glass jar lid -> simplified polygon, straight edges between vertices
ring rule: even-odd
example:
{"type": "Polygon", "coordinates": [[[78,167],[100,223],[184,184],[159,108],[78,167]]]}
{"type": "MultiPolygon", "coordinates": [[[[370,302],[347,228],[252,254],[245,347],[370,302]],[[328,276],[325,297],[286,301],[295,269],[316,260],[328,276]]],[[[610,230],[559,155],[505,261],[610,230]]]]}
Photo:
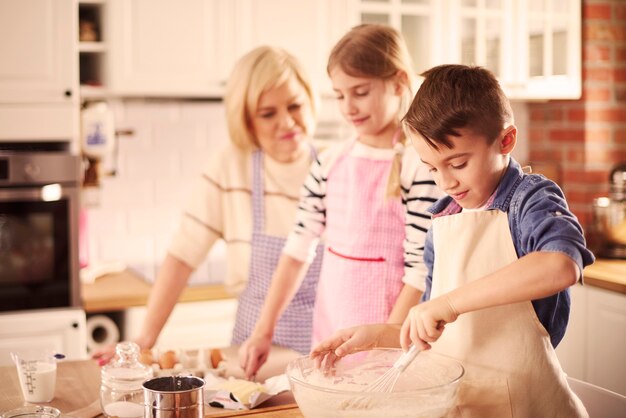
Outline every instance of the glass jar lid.
{"type": "Polygon", "coordinates": [[[139,361],[140,348],[136,343],[130,342],[121,342],[116,345],[117,358],[101,368],[102,384],[121,389],[141,389],[141,383],[153,376],[153,370],[139,361]]]}

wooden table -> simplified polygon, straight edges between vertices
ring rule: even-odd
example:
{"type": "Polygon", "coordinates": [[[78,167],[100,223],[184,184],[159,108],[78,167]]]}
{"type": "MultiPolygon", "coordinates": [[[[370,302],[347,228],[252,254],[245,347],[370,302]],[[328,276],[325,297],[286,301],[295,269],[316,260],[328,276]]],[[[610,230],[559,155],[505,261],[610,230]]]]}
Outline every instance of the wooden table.
{"type": "MultiPolygon", "coordinates": [[[[57,408],[64,414],[77,418],[93,418],[102,416],[99,400],[100,378],[100,371],[95,361],[91,360],[81,361],[63,361],[58,364],[55,397],[52,402],[44,404],[57,408]]],[[[285,392],[269,400],[256,409],[243,411],[231,411],[205,406],[205,418],[246,417],[250,416],[254,418],[303,418],[290,392],[285,392]]],[[[26,405],[23,399],[15,366],[0,367],[0,414],[13,409],[26,405]]],[[[275,363],[281,359],[275,356],[275,363]]],[[[273,371],[271,363],[268,370],[273,371]]]]}

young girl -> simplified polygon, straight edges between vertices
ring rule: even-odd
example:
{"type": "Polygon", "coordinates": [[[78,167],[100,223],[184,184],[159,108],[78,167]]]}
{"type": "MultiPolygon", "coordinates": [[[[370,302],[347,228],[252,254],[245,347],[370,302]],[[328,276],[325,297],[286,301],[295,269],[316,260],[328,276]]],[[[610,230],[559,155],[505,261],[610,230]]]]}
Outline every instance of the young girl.
{"type": "Polygon", "coordinates": [[[440,196],[428,171],[419,161],[415,152],[404,153],[405,138],[400,127],[400,120],[412,98],[414,75],[404,41],[395,29],[380,25],[362,25],[354,28],[339,41],[330,54],[327,70],[332,82],[341,113],[356,129],[357,139],[330,149],[314,163],[302,191],[296,225],[286,243],[263,308],[252,335],[240,348],[240,363],[248,377],[252,377],[266,360],[277,320],[299,287],[308,265],[315,255],[315,247],[320,237],[325,232],[324,255],[313,315],[313,341],[318,342],[340,328],[357,324],[389,321],[401,323],[412,304],[417,303],[425,284],[425,270],[422,260],[423,243],[431,219],[425,210],[440,196]],[[407,248],[417,248],[415,252],[404,254],[403,238],[407,248]]]}

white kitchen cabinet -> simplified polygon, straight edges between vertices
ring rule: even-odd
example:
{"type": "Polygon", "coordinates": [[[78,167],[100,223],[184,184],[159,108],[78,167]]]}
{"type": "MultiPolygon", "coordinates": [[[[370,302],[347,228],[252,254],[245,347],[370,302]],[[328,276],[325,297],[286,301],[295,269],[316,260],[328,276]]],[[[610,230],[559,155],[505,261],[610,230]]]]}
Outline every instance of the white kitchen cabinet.
{"type": "Polygon", "coordinates": [[[572,307],[569,325],[565,337],[556,350],[560,362],[567,375],[610,390],[626,395],[626,352],[624,348],[626,344],[626,295],[587,285],[583,286],[578,285],[571,288],[572,292],[572,307]]]}
{"type": "Polygon", "coordinates": [[[485,66],[496,74],[508,96],[513,99],[560,99],[579,98],[581,93],[581,0],[354,0],[351,7],[356,10],[360,22],[388,24],[400,30],[404,37],[418,73],[437,65],[449,63],[485,66]]]}
{"type": "Polygon", "coordinates": [[[626,395],[626,352],[624,348],[626,344],[626,296],[621,294],[589,286],[587,296],[587,328],[588,332],[586,336],[587,343],[586,358],[587,372],[585,380],[591,383],[617,392],[626,395]]]}
{"type": "Polygon", "coordinates": [[[443,18],[445,11],[444,1],[436,0],[417,0],[411,1],[399,0],[368,1],[364,0],[354,2],[353,7],[356,11],[358,23],[378,23],[392,26],[401,32],[406,42],[415,69],[418,74],[439,63],[445,62],[447,58],[445,54],[443,32],[443,18]]]}
{"type": "Polygon", "coordinates": [[[108,0],[107,8],[109,64],[108,69],[108,89],[112,95],[139,96],[159,96],[208,97],[221,95],[224,84],[233,62],[234,39],[237,35],[234,18],[234,2],[226,0],[187,0],[183,2],[175,2],[168,0],[108,0]]]}
{"type": "Polygon", "coordinates": [[[68,360],[81,360],[86,358],[86,323],[85,312],[80,309],[49,309],[45,310],[18,312],[12,312],[0,314],[0,366],[5,366],[11,364],[10,352],[15,350],[31,348],[40,348],[52,350],[65,355],[68,360]]]}
{"type": "Polygon", "coordinates": [[[330,0],[190,0],[183,2],[173,2],[166,0],[107,0],[108,44],[108,91],[114,95],[202,97],[222,97],[225,84],[237,59],[256,46],[271,45],[283,47],[300,59],[318,85],[330,91],[325,69],[330,48],[349,27],[347,19],[349,0],[334,1],[330,0]]]}
{"type": "Polygon", "coordinates": [[[449,39],[449,62],[484,66],[496,74],[509,97],[519,99],[579,99],[581,92],[581,56],[580,51],[581,5],[580,0],[452,0],[448,15],[449,39]]]}
{"type": "Polygon", "coordinates": [[[581,73],[582,60],[581,51],[581,18],[582,8],[580,0],[539,0],[525,1],[517,0],[515,14],[519,20],[515,24],[517,37],[512,48],[507,50],[508,60],[516,64],[516,72],[512,81],[508,86],[510,95],[528,99],[578,99],[581,95],[582,78],[581,73]]]}
{"type": "Polygon", "coordinates": [[[238,0],[237,5],[237,19],[239,19],[241,32],[237,50],[242,54],[257,46],[268,45],[282,47],[298,58],[322,93],[329,94],[332,90],[326,71],[327,59],[334,44],[357,22],[350,13],[350,2],[346,0],[238,0]]]}
{"type": "Polygon", "coordinates": [[[79,29],[78,34],[78,41],[80,96],[81,100],[103,97],[107,95],[108,80],[107,65],[109,56],[108,52],[107,13],[107,0],[78,0],[79,29]]]}
{"type": "MultiPolygon", "coordinates": [[[[175,307],[157,341],[156,346],[175,349],[180,348],[226,347],[230,344],[237,306],[237,299],[225,299],[200,302],[194,302],[178,303],[175,307]]],[[[124,314],[124,325],[123,340],[131,340],[139,336],[146,313],[146,307],[134,307],[126,310],[124,314]]]]}
{"type": "Polygon", "coordinates": [[[70,141],[77,138],[78,124],[78,75],[77,57],[75,53],[76,13],[75,0],[0,0],[0,84],[0,140],[9,141],[31,140],[48,141],[70,141]]]}

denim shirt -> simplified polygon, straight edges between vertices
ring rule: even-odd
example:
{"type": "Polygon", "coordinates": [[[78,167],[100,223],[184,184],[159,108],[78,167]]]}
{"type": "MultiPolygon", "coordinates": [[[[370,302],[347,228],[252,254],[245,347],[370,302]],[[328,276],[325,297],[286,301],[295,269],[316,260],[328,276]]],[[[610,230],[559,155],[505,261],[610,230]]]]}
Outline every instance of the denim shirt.
{"type": "MultiPolygon", "coordinates": [[[[518,258],[535,251],[552,252],[560,252],[570,257],[578,266],[581,272],[581,282],[583,268],[594,262],[594,256],[586,247],[582,229],[576,217],[570,212],[562,191],[557,184],[541,175],[525,174],[518,163],[512,157],[510,163],[494,194],[490,199],[486,210],[499,210],[507,213],[510,231],[518,258]]],[[[563,337],[568,323],[571,302],[569,288],[546,298],[531,301],[537,317],[550,335],[552,346],[556,347],[563,337]]],[[[432,284],[432,275],[434,263],[433,232],[431,227],[427,234],[424,252],[424,261],[428,269],[425,291],[421,301],[429,300],[432,284]]],[[[451,197],[447,196],[434,203],[428,210],[435,217],[459,213],[462,209],[451,197]]]]}

